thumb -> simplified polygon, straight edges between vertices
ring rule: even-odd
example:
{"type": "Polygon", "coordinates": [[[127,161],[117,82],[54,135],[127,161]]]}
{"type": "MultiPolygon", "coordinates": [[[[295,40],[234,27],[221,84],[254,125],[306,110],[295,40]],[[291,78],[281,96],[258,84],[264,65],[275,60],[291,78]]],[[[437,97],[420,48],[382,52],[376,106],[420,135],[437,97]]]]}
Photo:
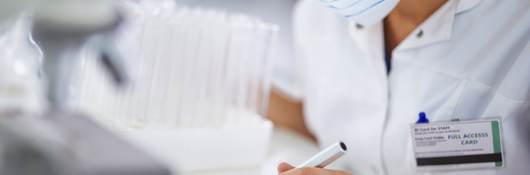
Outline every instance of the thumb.
{"type": "Polygon", "coordinates": [[[287,163],[284,162],[279,164],[277,169],[279,173],[281,173],[295,168],[295,167],[287,163]]]}

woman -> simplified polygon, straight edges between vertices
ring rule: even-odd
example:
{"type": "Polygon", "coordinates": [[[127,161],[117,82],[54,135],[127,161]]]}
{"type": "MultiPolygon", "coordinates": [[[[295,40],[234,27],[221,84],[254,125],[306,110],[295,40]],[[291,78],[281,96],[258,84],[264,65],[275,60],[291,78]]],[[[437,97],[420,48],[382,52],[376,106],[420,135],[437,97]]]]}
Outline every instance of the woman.
{"type": "Polygon", "coordinates": [[[529,174],[530,165],[530,1],[525,0],[359,0],[305,0],[299,4],[295,17],[295,34],[302,96],[296,100],[289,99],[277,92],[272,94],[269,117],[275,124],[291,128],[311,138],[324,146],[342,140],[348,144],[349,154],[342,160],[348,162],[351,172],[314,168],[297,168],[285,163],[279,165],[278,170],[281,175],[300,175],[401,174],[405,175],[416,174],[529,174]],[[434,170],[418,168],[410,127],[417,121],[419,112],[426,112],[430,123],[445,122],[456,120],[470,122],[497,119],[501,122],[502,138],[502,156],[498,157],[499,167],[482,168],[470,167],[469,162],[434,170]]]}

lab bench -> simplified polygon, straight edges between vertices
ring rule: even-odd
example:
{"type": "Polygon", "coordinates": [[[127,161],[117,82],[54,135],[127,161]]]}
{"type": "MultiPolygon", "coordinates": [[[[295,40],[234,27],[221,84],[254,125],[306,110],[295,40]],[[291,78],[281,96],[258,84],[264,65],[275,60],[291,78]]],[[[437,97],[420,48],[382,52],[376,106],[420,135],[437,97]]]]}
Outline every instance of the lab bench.
{"type": "Polygon", "coordinates": [[[257,165],[254,167],[246,167],[223,170],[194,172],[178,174],[181,175],[272,175],[276,174],[276,165],[283,161],[295,164],[298,164],[319,151],[318,147],[313,142],[298,134],[290,130],[284,128],[274,127],[269,146],[269,150],[264,161],[263,161],[261,165],[257,165]]]}

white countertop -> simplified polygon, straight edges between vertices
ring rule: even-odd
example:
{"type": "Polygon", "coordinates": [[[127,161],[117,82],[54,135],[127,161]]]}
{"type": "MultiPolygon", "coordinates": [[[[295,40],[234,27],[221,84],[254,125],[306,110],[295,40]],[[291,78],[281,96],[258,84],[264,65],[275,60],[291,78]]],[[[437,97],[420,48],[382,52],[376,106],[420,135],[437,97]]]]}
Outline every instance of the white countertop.
{"type": "Polygon", "coordinates": [[[295,164],[299,164],[300,163],[314,154],[318,151],[318,147],[313,143],[307,139],[298,134],[286,129],[280,128],[274,128],[273,134],[271,140],[268,154],[266,158],[261,165],[257,165],[256,167],[245,167],[236,169],[226,170],[221,170],[209,172],[202,172],[184,173],[178,175],[261,175],[276,175],[276,167],[280,162],[284,161],[295,164]]]}

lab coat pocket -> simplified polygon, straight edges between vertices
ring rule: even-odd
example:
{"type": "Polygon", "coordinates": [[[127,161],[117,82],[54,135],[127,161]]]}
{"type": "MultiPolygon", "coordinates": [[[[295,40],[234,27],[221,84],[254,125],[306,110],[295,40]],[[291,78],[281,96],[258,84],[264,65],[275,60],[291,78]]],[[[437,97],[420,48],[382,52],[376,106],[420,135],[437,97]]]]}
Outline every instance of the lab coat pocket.
{"type": "Polygon", "coordinates": [[[457,102],[456,102],[452,118],[463,120],[473,120],[485,118],[502,118],[503,120],[510,116],[515,116],[522,115],[518,113],[524,107],[527,102],[507,97],[504,93],[495,88],[476,81],[466,80],[461,85],[462,86],[457,102]]]}
{"type": "Polygon", "coordinates": [[[468,120],[474,120],[482,118],[483,114],[489,105],[495,94],[490,86],[475,81],[469,80],[464,80],[464,82],[460,84],[464,88],[460,88],[461,90],[460,94],[456,102],[452,118],[454,119],[458,119],[463,121],[468,120]]]}

